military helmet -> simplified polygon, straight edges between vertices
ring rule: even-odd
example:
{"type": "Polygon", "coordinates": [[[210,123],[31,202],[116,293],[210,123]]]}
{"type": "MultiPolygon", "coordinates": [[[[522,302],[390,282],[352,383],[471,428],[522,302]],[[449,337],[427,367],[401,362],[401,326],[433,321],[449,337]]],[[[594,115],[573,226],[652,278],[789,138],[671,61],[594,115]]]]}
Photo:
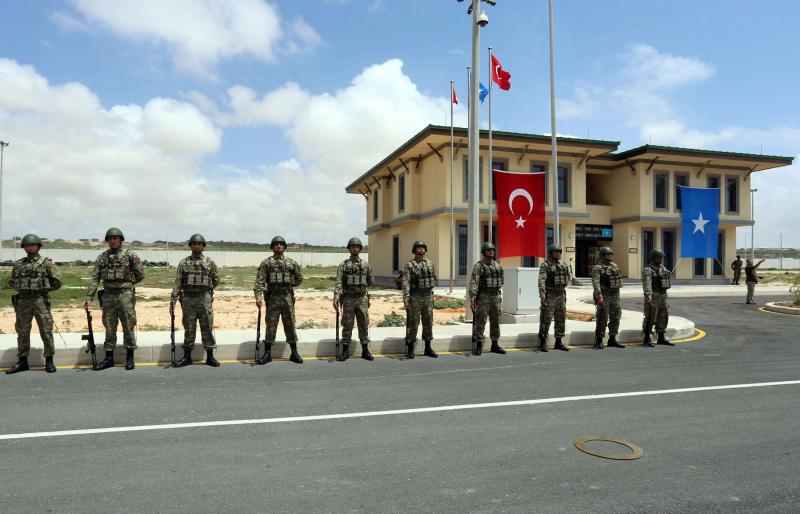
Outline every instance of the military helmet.
{"type": "Polygon", "coordinates": [[[555,244],[551,244],[548,248],[548,255],[553,252],[555,251],[562,252],[562,249],[560,245],[555,244]]]}
{"type": "Polygon", "coordinates": [[[482,254],[484,251],[491,250],[496,250],[496,249],[495,245],[490,242],[484,242],[482,245],[481,250],[482,254]]]}
{"type": "Polygon", "coordinates": [[[614,253],[612,249],[610,247],[606,246],[599,248],[599,256],[601,256],[601,257],[608,254],[612,254],[614,253]]]}
{"type": "Polygon", "coordinates": [[[659,249],[655,248],[650,251],[649,256],[650,260],[652,260],[656,257],[659,257],[664,258],[665,255],[663,251],[659,249]]]}
{"type": "Polygon", "coordinates": [[[190,245],[193,243],[202,243],[204,247],[205,245],[206,247],[206,241],[204,237],[200,234],[193,234],[189,239],[188,244],[190,245]]]}
{"type": "Polygon", "coordinates": [[[270,244],[270,248],[273,249],[276,243],[281,243],[285,246],[287,246],[286,241],[282,236],[277,236],[273,237],[270,244]]]}
{"type": "Polygon", "coordinates": [[[35,234],[27,234],[22,238],[21,243],[21,247],[24,247],[26,245],[37,245],[40,247],[42,246],[42,242],[40,238],[35,234]]]}
{"type": "Polygon", "coordinates": [[[363,244],[359,238],[353,237],[348,241],[347,246],[348,250],[351,246],[355,245],[360,247],[363,248],[363,244]]]}
{"type": "Polygon", "coordinates": [[[114,227],[110,227],[106,232],[105,237],[105,241],[108,241],[109,237],[114,236],[119,236],[122,241],[126,240],[125,239],[123,233],[120,228],[114,227]]]}
{"type": "Polygon", "coordinates": [[[420,240],[418,240],[413,243],[412,248],[412,253],[415,253],[417,248],[421,246],[425,248],[427,252],[428,247],[425,242],[420,240]]]}

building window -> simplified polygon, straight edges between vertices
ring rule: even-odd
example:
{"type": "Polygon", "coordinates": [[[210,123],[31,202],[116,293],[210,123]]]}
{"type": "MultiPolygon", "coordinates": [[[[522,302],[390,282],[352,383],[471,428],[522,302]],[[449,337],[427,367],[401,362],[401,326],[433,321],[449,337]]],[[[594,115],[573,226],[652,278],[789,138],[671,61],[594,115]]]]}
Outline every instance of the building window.
{"type": "Polygon", "coordinates": [[[398,180],[398,212],[405,212],[405,190],[406,174],[404,173],[399,175],[398,180]]]}
{"type": "Polygon", "coordinates": [[[726,179],[726,208],[725,212],[729,214],[739,214],[739,179],[735,176],[728,176],[726,179]]]}
{"type": "MultiPolygon", "coordinates": [[[[542,163],[531,162],[531,167],[530,169],[531,173],[546,173],[546,168],[547,170],[546,164],[542,163]]],[[[547,177],[545,174],[545,185],[544,189],[545,193],[545,205],[547,205],[549,201],[548,186],[547,181],[547,177]]]]}
{"type": "Polygon", "coordinates": [[[725,261],[725,257],[724,253],[725,247],[725,234],[723,231],[719,231],[718,236],[718,249],[717,247],[718,258],[713,261],[712,268],[712,274],[715,276],[724,276],[723,267],[721,263],[725,261]]]}
{"type": "Polygon", "coordinates": [[[662,249],[665,254],[663,261],[664,266],[671,270],[675,267],[675,232],[671,230],[662,229],[662,249]]]}
{"type": "Polygon", "coordinates": [[[682,173],[675,173],[674,178],[674,209],[676,212],[680,212],[682,208],[682,200],[679,186],[688,187],[689,183],[689,175],[682,173]]]}
{"type": "Polygon", "coordinates": [[[668,173],[654,173],[654,210],[668,210],[668,173]]]}
{"type": "Polygon", "coordinates": [[[715,175],[709,175],[707,178],[707,187],[710,188],[714,188],[719,189],[720,187],[720,177],[715,175]]]}
{"type": "Polygon", "coordinates": [[[497,159],[493,158],[492,165],[492,169],[488,170],[491,176],[492,194],[492,201],[496,200],[496,184],[495,177],[493,171],[496,170],[504,171],[508,171],[508,159],[497,159]]]}
{"type": "Polygon", "coordinates": [[[655,249],[655,230],[651,229],[645,229],[642,233],[642,253],[643,267],[648,265],[650,261],[649,255],[651,250],[655,249]]]}
{"type": "Polygon", "coordinates": [[[693,273],[694,277],[704,278],[706,274],[706,259],[702,258],[693,258],[693,273]]]}
{"type": "Polygon", "coordinates": [[[400,267],[399,262],[399,235],[393,235],[392,242],[392,266],[393,272],[398,272],[400,267]]]}
{"type": "MultiPolygon", "coordinates": [[[[463,199],[466,203],[468,201],[469,189],[469,168],[468,159],[466,156],[463,160],[463,199]]],[[[479,160],[479,167],[477,171],[479,176],[479,203],[482,199],[483,183],[483,160],[482,156],[479,160]]]]}
{"type": "Polygon", "coordinates": [[[568,205],[571,203],[571,175],[569,166],[558,166],[558,175],[557,179],[558,185],[558,203],[568,205]]]}
{"type": "Polygon", "coordinates": [[[372,192],[372,211],[373,221],[377,221],[379,213],[379,189],[375,188],[372,192]]]}
{"type": "Polygon", "coordinates": [[[468,238],[467,225],[463,224],[458,224],[458,275],[465,276],[467,273],[467,265],[468,243],[467,245],[468,238]]]}

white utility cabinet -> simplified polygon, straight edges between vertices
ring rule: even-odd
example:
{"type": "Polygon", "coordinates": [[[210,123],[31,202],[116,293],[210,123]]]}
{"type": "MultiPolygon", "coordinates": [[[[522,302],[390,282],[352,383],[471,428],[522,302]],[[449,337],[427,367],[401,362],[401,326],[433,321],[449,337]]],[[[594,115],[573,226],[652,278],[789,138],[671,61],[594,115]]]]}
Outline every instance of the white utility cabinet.
{"type": "Polygon", "coordinates": [[[538,314],[540,303],[538,289],[539,268],[512,267],[504,267],[504,274],[503,301],[503,311],[512,314],[538,314]]]}

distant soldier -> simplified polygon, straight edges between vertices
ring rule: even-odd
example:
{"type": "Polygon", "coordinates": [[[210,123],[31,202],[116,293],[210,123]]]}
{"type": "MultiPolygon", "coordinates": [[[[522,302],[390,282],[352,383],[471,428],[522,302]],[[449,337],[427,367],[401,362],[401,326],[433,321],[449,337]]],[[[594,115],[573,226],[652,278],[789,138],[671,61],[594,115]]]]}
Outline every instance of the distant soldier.
{"type": "Polygon", "coordinates": [[[473,312],[473,332],[472,336],[475,343],[473,354],[481,355],[484,338],[485,323],[488,315],[490,324],[491,352],[505,355],[506,351],[499,346],[500,330],[499,323],[502,305],[502,290],[504,282],[504,269],[495,258],[496,248],[492,243],[484,242],[481,249],[482,259],[473,266],[469,287],[470,306],[473,312]]]}
{"type": "Polygon", "coordinates": [[[6,371],[7,375],[29,370],[30,335],[33,317],[35,317],[44,347],[45,371],[49,373],[55,373],[57,369],[53,361],[54,351],[53,328],[49,292],[59,289],[62,285],[62,280],[59,272],[52,260],[38,254],[43,243],[36,234],[27,234],[22,238],[21,245],[27,256],[15,262],[8,285],[18,292],[11,298],[16,314],[16,328],[18,344],[18,363],[6,371]]]}
{"type": "Polygon", "coordinates": [[[176,279],[173,287],[169,309],[171,315],[174,315],[175,302],[180,300],[182,312],[182,322],[184,330],[183,357],[176,363],[176,367],[183,367],[193,364],[192,353],[196,337],[196,327],[199,320],[201,331],[202,343],[207,355],[205,364],[212,367],[220,367],[219,363],[213,354],[216,344],[213,332],[213,294],[220,281],[216,264],[209,258],[203,254],[206,244],[205,238],[200,234],[193,234],[188,241],[193,254],[181,260],[177,267],[176,279]]]}
{"type": "Polygon", "coordinates": [[[135,285],[144,279],[144,268],[137,254],[122,248],[124,236],[120,228],[112,227],[106,232],[105,240],[110,247],[97,258],[90,280],[83,308],[87,311],[96,292],[102,309],[105,338],[104,347],[106,355],[105,359],[97,365],[97,370],[103,370],[114,366],[114,351],[117,341],[116,327],[121,323],[123,331],[123,342],[126,349],[125,370],[134,370],[134,351],[137,347],[135,330],[137,322],[135,308],[135,285]],[[98,292],[99,283],[102,279],[104,288],[98,292]]]}
{"type": "Polygon", "coordinates": [[[751,257],[746,260],[745,274],[746,272],[746,285],[747,289],[746,304],[755,304],[753,297],[754,297],[755,286],[759,282],[759,278],[755,270],[765,261],[763,259],[754,265],[751,257]]]}
{"type": "Polygon", "coordinates": [[[548,352],[547,337],[551,321],[555,321],[555,350],[569,351],[568,347],[562,343],[562,339],[565,335],[566,313],[566,288],[571,278],[571,273],[568,267],[560,261],[562,250],[560,246],[553,244],[548,247],[548,258],[540,265],[538,284],[541,304],[540,313],[539,350],[543,352],[548,352]]]}
{"type": "Polygon", "coordinates": [[[613,261],[613,250],[609,247],[603,247],[599,249],[600,262],[592,267],[592,284],[594,292],[593,296],[596,306],[596,325],[594,349],[603,349],[603,343],[606,327],[608,325],[609,336],[608,347],[624,348],[625,346],[616,340],[621,316],[620,297],[620,289],[622,285],[622,277],[618,266],[613,261]]]}
{"type": "Polygon", "coordinates": [[[291,350],[290,360],[298,364],[304,362],[297,350],[297,338],[294,307],[295,300],[294,289],[302,283],[303,278],[300,266],[293,260],[285,256],[286,242],[282,236],[276,236],[271,241],[270,246],[274,254],[262,261],[259,267],[254,287],[254,291],[257,307],[261,308],[263,299],[266,303],[266,309],[265,320],[266,324],[265,347],[264,355],[255,362],[262,365],[272,361],[271,348],[275,341],[279,319],[282,320],[286,338],[291,350]]]}
{"type": "Polygon", "coordinates": [[[733,271],[733,276],[732,285],[739,285],[739,282],[742,271],[743,264],[740,256],[738,254],[736,258],[731,264],[731,267],[733,271]]]}
{"type": "Polygon", "coordinates": [[[351,254],[350,258],[341,263],[338,268],[333,303],[335,309],[341,311],[342,336],[342,355],[341,360],[347,360],[354,322],[357,321],[359,337],[362,348],[361,358],[370,361],[375,360],[369,350],[369,301],[368,288],[374,285],[373,272],[368,262],[362,260],[359,255],[363,247],[359,238],[351,238],[348,242],[347,247],[351,254]]]}
{"type": "Polygon", "coordinates": [[[406,330],[406,350],[408,359],[413,359],[418,327],[421,319],[422,323],[422,337],[425,343],[424,355],[433,358],[439,357],[431,347],[433,318],[433,288],[437,282],[437,278],[433,262],[425,258],[427,251],[427,245],[422,241],[415,241],[412,246],[412,252],[415,257],[406,263],[402,276],[402,282],[403,300],[407,315],[406,330]]]}
{"type": "Polygon", "coordinates": [[[651,333],[654,325],[657,333],[657,344],[663,345],[674,346],[665,336],[669,317],[669,309],[667,291],[671,286],[671,273],[662,263],[664,252],[659,249],[652,249],[649,255],[650,263],[643,269],[642,278],[644,297],[644,321],[643,330],[644,334],[643,347],[653,347],[651,340],[651,333]]]}

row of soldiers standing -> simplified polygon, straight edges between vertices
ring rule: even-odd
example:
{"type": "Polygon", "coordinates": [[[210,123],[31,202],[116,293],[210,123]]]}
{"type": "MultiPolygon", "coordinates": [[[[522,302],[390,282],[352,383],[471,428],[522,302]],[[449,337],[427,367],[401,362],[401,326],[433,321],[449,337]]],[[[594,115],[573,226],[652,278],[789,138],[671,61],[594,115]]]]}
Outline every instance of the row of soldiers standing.
{"type": "MultiPolygon", "coordinates": [[[[125,369],[135,369],[136,332],[135,285],[144,279],[144,268],[137,254],[123,247],[124,235],[120,229],[113,227],[104,236],[109,248],[97,258],[88,286],[84,308],[88,312],[95,294],[100,301],[105,332],[105,358],[96,366],[97,371],[113,367],[118,327],[121,323],[126,352],[125,369]]],[[[44,345],[45,371],[55,373],[53,331],[49,293],[62,287],[62,279],[53,261],[38,254],[43,242],[37,235],[27,234],[20,243],[27,256],[15,262],[9,283],[17,292],[12,299],[15,308],[18,339],[18,363],[6,372],[13,373],[27,370],[32,320],[36,319],[44,345]]],[[[202,235],[195,234],[188,240],[192,253],[178,264],[169,309],[172,316],[177,302],[181,303],[184,332],[183,356],[175,365],[181,367],[193,364],[192,355],[198,321],[207,365],[217,368],[220,364],[213,355],[216,345],[213,329],[213,294],[220,281],[216,264],[203,253],[207,243],[202,235]]],[[[285,255],[286,240],[277,235],[270,243],[273,254],[259,265],[254,288],[256,305],[259,310],[266,305],[266,334],[264,353],[256,358],[257,365],[271,362],[278,322],[282,320],[292,362],[303,363],[297,347],[294,306],[294,289],[304,281],[300,266],[285,255]]],[[[346,246],[352,255],[338,267],[333,303],[343,327],[341,360],[346,360],[350,353],[353,325],[357,323],[363,359],[374,360],[369,348],[369,288],[374,285],[372,269],[359,255],[363,247],[359,238],[352,238],[346,246]]],[[[412,246],[413,258],[405,265],[402,277],[403,300],[406,311],[406,357],[413,360],[418,329],[421,321],[425,356],[438,357],[432,347],[433,291],[437,278],[434,263],[426,258],[427,244],[417,240],[412,246]]],[[[473,354],[481,355],[486,321],[490,323],[491,352],[506,353],[499,344],[504,272],[496,257],[496,248],[490,243],[484,243],[481,249],[482,259],[474,265],[468,287],[468,296],[473,315],[473,354]]],[[[551,322],[555,321],[555,348],[565,352],[566,288],[571,278],[570,269],[560,260],[561,248],[552,244],[548,249],[548,258],[540,265],[539,290],[541,303],[539,350],[548,352],[547,335],[551,322]]],[[[616,339],[621,311],[618,298],[622,280],[610,247],[600,249],[600,263],[593,267],[592,278],[597,314],[595,348],[602,348],[606,325],[609,332],[608,346],[624,348],[616,339]]],[[[667,290],[670,286],[670,272],[662,264],[663,252],[654,249],[650,255],[650,263],[643,271],[643,286],[645,299],[644,346],[652,346],[650,335],[655,326],[658,344],[672,345],[665,337],[668,315],[667,290]]]]}

